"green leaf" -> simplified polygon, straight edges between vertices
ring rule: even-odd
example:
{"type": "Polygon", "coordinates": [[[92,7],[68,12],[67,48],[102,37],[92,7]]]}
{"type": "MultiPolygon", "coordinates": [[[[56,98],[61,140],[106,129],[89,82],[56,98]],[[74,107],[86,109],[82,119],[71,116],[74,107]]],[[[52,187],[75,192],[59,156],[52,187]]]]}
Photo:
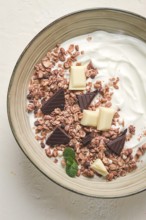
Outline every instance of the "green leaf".
{"type": "Polygon", "coordinates": [[[72,161],[74,162],[70,165],[67,165],[66,167],[66,171],[67,175],[71,177],[75,177],[77,174],[78,169],[78,165],[77,165],[76,161],[72,161]]]}
{"type": "Polygon", "coordinates": [[[66,161],[66,166],[70,166],[74,163],[74,159],[70,157],[68,157],[66,161]]]}
{"type": "Polygon", "coordinates": [[[66,161],[67,160],[70,158],[75,159],[75,153],[73,149],[69,147],[65,148],[65,149],[63,153],[63,155],[66,161]]]}
{"type": "Polygon", "coordinates": [[[64,158],[66,162],[66,171],[67,175],[71,177],[75,177],[77,174],[78,169],[78,165],[76,161],[75,160],[75,152],[72,148],[69,147],[65,148],[65,149],[63,153],[64,158]]]}

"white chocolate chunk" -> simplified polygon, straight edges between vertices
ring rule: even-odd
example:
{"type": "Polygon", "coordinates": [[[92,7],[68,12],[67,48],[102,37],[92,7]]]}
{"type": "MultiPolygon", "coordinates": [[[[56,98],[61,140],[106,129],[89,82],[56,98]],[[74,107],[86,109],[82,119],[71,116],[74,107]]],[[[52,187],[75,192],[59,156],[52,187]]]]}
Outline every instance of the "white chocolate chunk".
{"type": "Polygon", "coordinates": [[[112,122],[113,117],[116,111],[113,109],[112,108],[100,107],[99,110],[99,117],[97,125],[97,129],[102,131],[106,131],[106,130],[110,129],[112,122]]]}
{"type": "Polygon", "coordinates": [[[71,66],[70,73],[70,79],[69,86],[69,90],[85,90],[86,86],[86,81],[85,70],[86,66],[71,66]]]}
{"type": "Polygon", "coordinates": [[[88,110],[83,110],[83,117],[81,121],[81,124],[85,126],[91,126],[96,127],[97,125],[98,118],[99,112],[98,110],[94,111],[88,110]]]}
{"type": "Polygon", "coordinates": [[[108,172],[105,167],[102,161],[100,160],[102,159],[96,159],[92,165],[91,164],[91,169],[92,169],[98,173],[103,176],[105,176],[109,173],[108,172]]]}

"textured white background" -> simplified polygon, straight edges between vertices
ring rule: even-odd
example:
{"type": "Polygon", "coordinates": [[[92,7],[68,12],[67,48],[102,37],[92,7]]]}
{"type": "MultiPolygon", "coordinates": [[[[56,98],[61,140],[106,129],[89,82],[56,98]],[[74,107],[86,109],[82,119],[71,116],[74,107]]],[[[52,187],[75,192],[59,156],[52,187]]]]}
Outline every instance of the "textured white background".
{"type": "Polygon", "coordinates": [[[41,174],[31,163],[20,150],[11,133],[8,122],[6,108],[6,98],[8,85],[11,74],[15,64],[21,52],[31,39],[43,28],[48,24],[57,18],[68,13],[81,9],[96,7],[110,7],[123,9],[135,12],[146,17],[146,0],[140,0],[68,0],[6,0],[4,1],[0,0],[0,86],[0,169],[0,220],[46,220],[50,219],[57,220],[78,220],[82,219],[87,220],[146,220],[146,192],[127,198],[106,200],[89,198],[72,193],[56,185],[41,174]]]}

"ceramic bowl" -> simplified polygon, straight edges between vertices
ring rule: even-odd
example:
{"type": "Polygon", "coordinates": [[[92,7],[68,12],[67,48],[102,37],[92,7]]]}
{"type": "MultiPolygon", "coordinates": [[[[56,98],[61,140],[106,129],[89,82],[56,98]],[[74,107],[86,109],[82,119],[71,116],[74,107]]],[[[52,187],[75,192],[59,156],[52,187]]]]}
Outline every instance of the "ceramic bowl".
{"type": "Polygon", "coordinates": [[[124,177],[122,177],[110,182],[100,180],[100,178],[95,178],[91,179],[83,177],[75,178],[71,178],[67,176],[63,169],[52,162],[45,154],[44,150],[42,150],[39,144],[36,140],[30,126],[26,109],[27,100],[26,99],[29,81],[32,75],[34,65],[41,60],[41,58],[45,55],[47,51],[55,47],[58,42],[60,43],[76,36],[86,34],[94,31],[101,30],[133,36],[146,42],[146,19],[140,16],[128,12],[111,9],[105,9],[92,9],[76,12],[60,18],[47,26],[35,36],[25,49],[18,60],[15,67],[10,81],[7,100],[8,106],[8,115],[10,124],[13,134],[22,150],[37,168],[50,179],[61,186],[74,192],[93,197],[108,198],[121,197],[137,193],[146,189],[146,167],[142,166],[133,172],[124,177]]]}

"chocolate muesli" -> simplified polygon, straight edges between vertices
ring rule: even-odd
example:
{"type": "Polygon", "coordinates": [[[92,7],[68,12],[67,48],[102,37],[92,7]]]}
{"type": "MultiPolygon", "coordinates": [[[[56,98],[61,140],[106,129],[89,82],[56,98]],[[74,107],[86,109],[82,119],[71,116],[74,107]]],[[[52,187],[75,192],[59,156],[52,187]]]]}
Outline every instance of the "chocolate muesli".
{"type": "Polygon", "coordinates": [[[35,65],[33,74],[29,84],[27,98],[27,111],[30,116],[31,125],[35,133],[35,138],[39,141],[40,145],[45,151],[47,156],[54,159],[54,163],[61,163],[65,168],[68,175],[72,177],[82,175],[90,178],[94,176],[103,177],[107,180],[110,181],[131,172],[136,169],[139,162],[146,150],[145,130],[146,126],[146,109],[143,103],[144,97],[140,89],[141,85],[138,76],[141,77],[142,71],[136,69],[144,62],[140,53],[146,53],[146,48],[143,52],[143,42],[128,36],[107,33],[100,30],[89,35],[80,36],[72,39],[60,45],[58,44],[55,48],[48,52],[41,62],[35,65]],[[61,162],[57,159],[61,156],[61,162]]]}

